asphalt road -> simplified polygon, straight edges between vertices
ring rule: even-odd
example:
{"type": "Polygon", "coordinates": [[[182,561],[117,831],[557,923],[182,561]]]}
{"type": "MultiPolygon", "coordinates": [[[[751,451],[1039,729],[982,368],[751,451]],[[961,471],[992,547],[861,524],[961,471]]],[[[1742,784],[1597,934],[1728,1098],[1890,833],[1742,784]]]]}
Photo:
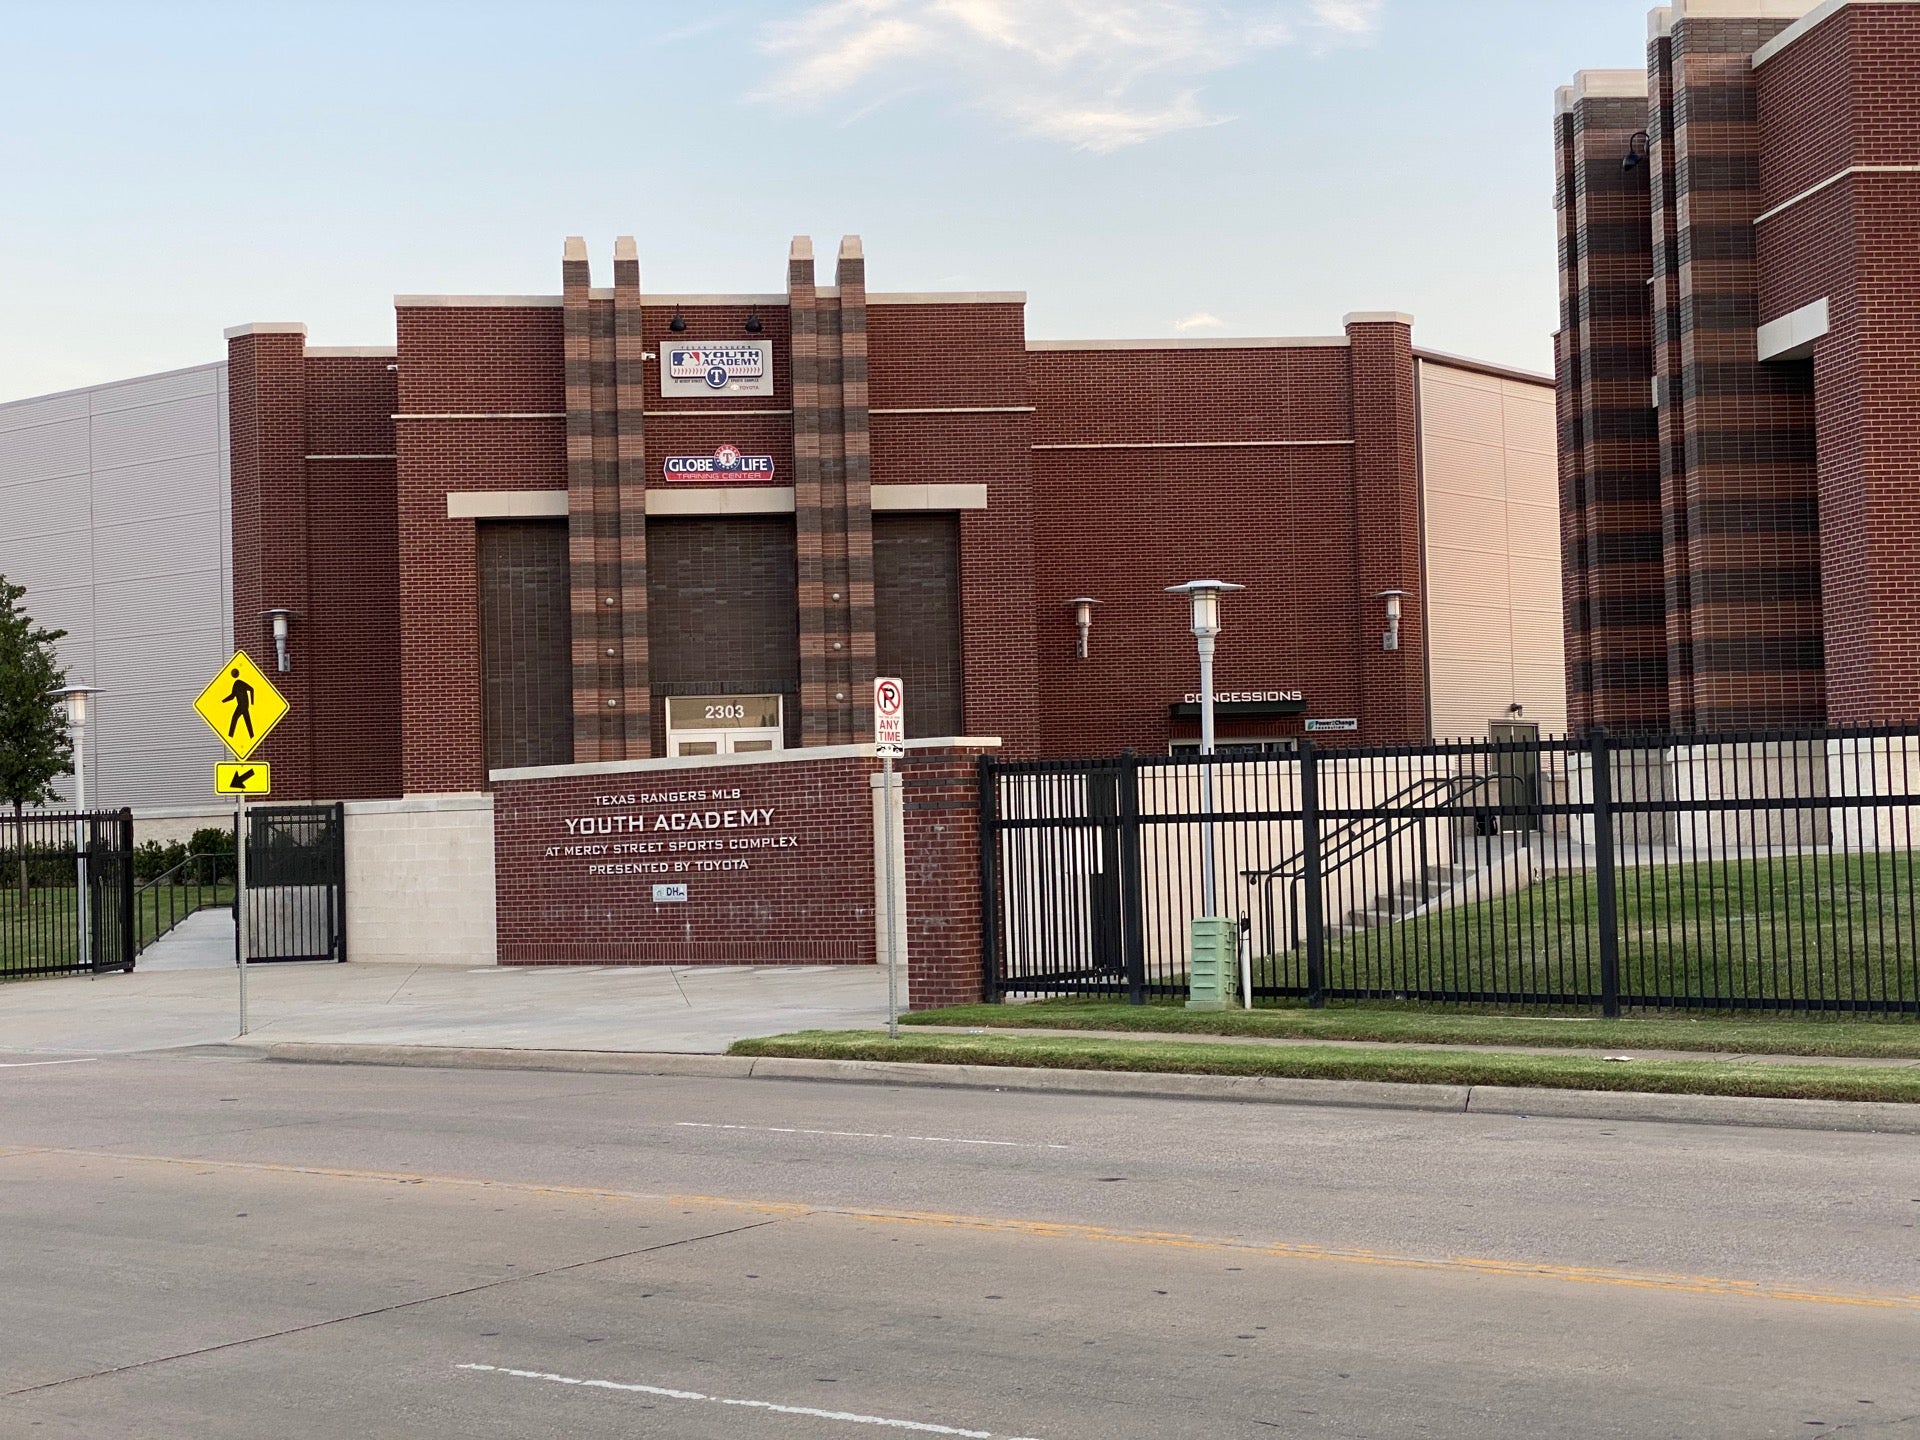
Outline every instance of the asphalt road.
{"type": "Polygon", "coordinates": [[[0,1055],[0,1437],[740,1437],[745,1440],[944,1435],[1100,1440],[1139,1436],[1920,1436],[1920,1143],[1905,1137],[772,1082],[303,1066],[225,1057],[112,1057],[71,1064],[0,1055]]]}

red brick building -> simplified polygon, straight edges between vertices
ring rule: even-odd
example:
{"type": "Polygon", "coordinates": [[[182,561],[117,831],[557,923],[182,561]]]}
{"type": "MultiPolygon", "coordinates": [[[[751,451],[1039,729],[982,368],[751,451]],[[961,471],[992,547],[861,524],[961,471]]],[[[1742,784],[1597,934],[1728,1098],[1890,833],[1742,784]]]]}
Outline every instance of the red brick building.
{"type": "Polygon", "coordinates": [[[1920,5],[1898,0],[1685,0],[1650,12],[1647,71],[1584,71],[1558,95],[1556,128],[1563,306],[1557,355],[1570,718],[1575,727],[1682,730],[1907,721],[1920,715],[1920,604],[1909,575],[1920,528],[1913,487],[1920,456],[1920,5]]]}
{"type": "Polygon", "coordinates": [[[1028,342],[1022,294],[869,294],[859,240],[846,239],[824,284],[807,240],[795,240],[779,293],[647,295],[632,240],[616,245],[609,288],[596,287],[583,242],[567,241],[556,296],[398,296],[394,349],[309,348],[300,324],[241,325],[229,338],[235,636],[258,655],[272,655],[268,610],[291,609],[290,717],[267,744],[279,797],[353,798],[483,789],[494,769],[841,744],[869,739],[872,677],[905,677],[910,736],[998,736],[1012,756],[1164,750],[1197,737],[1194,651],[1183,604],[1163,587],[1207,576],[1247,586],[1227,600],[1218,674],[1222,740],[1281,745],[1305,733],[1376,743],[1475,732],[1522,715],[1556,730],[1561,719],[1559,585],[1552,494],[1551,390],[1543,379],[1416,351],[1407,315],[1352,314],[1338,337],[1265,341],[1028,342]],[[1385,648],[1386,590],[1403,592],[1397,648],[1385,648]],[[1083,657],[1072,599],[1097,599],[1083,657]]]}

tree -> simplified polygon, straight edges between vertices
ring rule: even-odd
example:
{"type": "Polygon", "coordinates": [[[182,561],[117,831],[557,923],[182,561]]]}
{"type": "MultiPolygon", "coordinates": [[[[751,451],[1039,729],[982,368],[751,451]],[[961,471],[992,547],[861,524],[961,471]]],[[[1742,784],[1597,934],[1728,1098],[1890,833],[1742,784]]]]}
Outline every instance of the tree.
{"type": "Polygon", "coordinates": [[[67,632],[38,627],[20,603],[27,591],[0,576],[0,801],[11,802],[15,819],[19,861],[18,879],[23,907],[28,899],[28,861],[22,812],[25,805],[41,805],[56,798],[52,781],[73,772],[71,740],[62,711],[49,694],[67,682],[53,645],[67,632]]]}

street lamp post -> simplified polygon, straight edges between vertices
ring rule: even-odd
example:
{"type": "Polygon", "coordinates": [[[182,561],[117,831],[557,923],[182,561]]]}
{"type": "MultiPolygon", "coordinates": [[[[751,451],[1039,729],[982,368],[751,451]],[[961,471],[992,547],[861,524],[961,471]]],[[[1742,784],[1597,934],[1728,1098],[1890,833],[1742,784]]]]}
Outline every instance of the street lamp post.
{"type": "MultiPolygon", "coordinates": [[[[1220,631],[1219,600],[1222,593],[1242,591],[1245,586],[1217,580],[1198,580],[1167,588],[1167,593],[1188,595],[1191,608],[1191,629],[1196,641],[1200,670],[1201,756],[1212,757],[1215,749],[1215,698],[1213,668],[1216,639],[1220,631]]],[[[1203,900],[1202,913],[1194,922],[1195,952],[1221,945],[1215,866],[1214,810],[1215,806],[1213,766],[1209,762],[1201,766],[1202,810],[1202,870],[1203,900]]],[[[1222,980],[1220,993],[1224,994],[1226,984],[1222,980]]]]}
{"type": "Polygon", "coordinates": [[[95,959],[92,948],[90,901],[88,882],[88,822],[86,818],[85,737],[89,697],[100,692],[97,688],[82,684],[70,684],[49,693],[50,697],[60,700],[64,707],[74,755],[76,825],[77,929],[81,953],[91,968],[95,959]]]}

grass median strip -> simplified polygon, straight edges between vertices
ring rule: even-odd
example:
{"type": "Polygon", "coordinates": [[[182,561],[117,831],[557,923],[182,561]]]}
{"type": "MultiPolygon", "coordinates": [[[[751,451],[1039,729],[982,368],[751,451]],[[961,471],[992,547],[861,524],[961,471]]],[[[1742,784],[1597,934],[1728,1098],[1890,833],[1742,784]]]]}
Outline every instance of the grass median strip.
{"type": "Polygon", "coordinates": [[[1453,1051],[1354,1049],[1332,1046],[1257,1047],[1231,1044],[1027,1036],[1006,1033],[981,1035],[917,1034],[894,1041],[872,1031],[806,1031],[736,1042],[728,1053],[747,1056],[877,1060],[916,1063],[1468,1085],[1477,1084],[1631,1092],[1920,1103],[1920,1069],[1871,1070],[1822,1063],[1750,1065],[1717,1060],[1611,1062],[1588,1057],[1453,1051]]]}
{"type": "Polygon", "coordinates": [[[902,1016],[903,1024],[981,1027],[1002,1030],[1033,1028],[1436,1044],[1472,1044],[1896,1058],[1920,1058],[1920,1025],[1911,1019],[1863,1020],[1688,1019],[1668,1016],[1614,1020],[1530,1015],[1456,1014],[1368,1007],[1277,1007],[1217,1012],[1188,1011],[1177,1004],[1136,1005],[1072,999],[1029,1003],[962,1006],[902,1016]]]}

